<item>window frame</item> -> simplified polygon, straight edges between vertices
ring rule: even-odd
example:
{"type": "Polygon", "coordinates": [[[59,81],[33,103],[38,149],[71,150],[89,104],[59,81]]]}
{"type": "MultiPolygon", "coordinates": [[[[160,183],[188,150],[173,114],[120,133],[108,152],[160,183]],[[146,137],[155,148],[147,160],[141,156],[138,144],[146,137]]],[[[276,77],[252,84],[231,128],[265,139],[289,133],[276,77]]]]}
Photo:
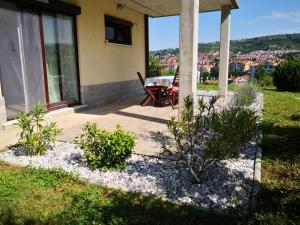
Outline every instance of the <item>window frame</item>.
{"type": "Polygon", "coordinates": [[[129,21],[114,17],[113,16],[105,15],[104,18],[105,37],[105,42],[108,43],[116,44],[125,45],[131,46],[133,44],[132,41],[132,31],[133,23],[129,21]],[[127,34],[124,42],[116,39],[115,34],[113,39],[108,39],[107,37],[107,33],[106,28],[109,27],[110,27],[120,32],[121,29],[123,33],[126,28],[127,34]]]}

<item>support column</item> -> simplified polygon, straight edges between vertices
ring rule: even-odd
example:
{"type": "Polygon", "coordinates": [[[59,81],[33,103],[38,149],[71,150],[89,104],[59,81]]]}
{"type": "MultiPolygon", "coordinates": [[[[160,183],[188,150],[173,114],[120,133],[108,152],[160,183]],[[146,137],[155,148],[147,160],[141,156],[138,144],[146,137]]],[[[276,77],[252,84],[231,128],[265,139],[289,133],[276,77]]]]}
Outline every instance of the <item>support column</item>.
{"type": "Polygon", "coordinates": [[[180,88],[179,95],[179,116],[184,103],[184,98],[189,95],[190,95],[196,99],[197,93],[197,70],[198,48],[198,36],[199,16],[198,18],[199,10],[199,0],[180,0],[181,7],[180,22],[180,57],[179,84],[180,88]]]}
{"type": "Polygon", "coordinates": [[[221,26],[220,47],[220,52],[219,73],[219,95],[224,98],[228,97],[227,96],[228,86],[228,76],[229,62],[230,42],[230,36],[231,16],[231,7],[229,6],[222,6],[221,15],[221,26]]]}
{"type": "Polygon", "coordinates": [[[7,117],[6,119],[6,112],[5,103],[1,88],[1,79],[0,81],[0,128],[1,130],[1,125],[3,125],[6,121],[7,117]]]}

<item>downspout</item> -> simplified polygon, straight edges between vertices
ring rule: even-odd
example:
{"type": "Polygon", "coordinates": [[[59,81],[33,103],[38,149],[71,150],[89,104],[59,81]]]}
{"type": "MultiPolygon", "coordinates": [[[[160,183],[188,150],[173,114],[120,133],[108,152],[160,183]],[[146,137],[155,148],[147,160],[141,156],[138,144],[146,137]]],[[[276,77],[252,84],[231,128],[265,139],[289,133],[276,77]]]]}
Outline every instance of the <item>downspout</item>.
{"type": "Polygon", "coordinates": [[[144,27],[145,33],[144,31],[145,41],[145,77],[148,77],[149,67],[149,19],[148,15],[145,15],[144,18],[144,27]]]}

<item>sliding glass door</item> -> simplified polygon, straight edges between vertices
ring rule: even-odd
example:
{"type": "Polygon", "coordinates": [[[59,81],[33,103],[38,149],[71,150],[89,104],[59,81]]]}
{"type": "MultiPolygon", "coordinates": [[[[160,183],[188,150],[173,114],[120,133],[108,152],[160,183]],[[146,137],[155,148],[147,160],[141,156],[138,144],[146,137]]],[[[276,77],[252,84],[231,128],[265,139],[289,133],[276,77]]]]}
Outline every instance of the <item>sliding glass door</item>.
{"type": "Polygon", "coordinates": [[[73,18],[71,17],[60,15],[43,15],[42,18],[43,24],[44,42],[47,77],[49,100],[50,105],[55,103],[70,104],[78,102],[78,86],[77,79],[76,56],[73,25],[73,18]]]}
{"type": "Polygon", "coordinates": [[[79,103],[77,63],[74,21],[73,17],[57,14],[45,14],[18,8],[14,3],[0,0],[0,78],[1,88],[5,101],[8,120],[15,117],[19,111],[28,112],[33,105],[39,103],[46,104],[49,110],[79,103]]]}
{"type": "Polygon", "coordinates": [[[28,112],[31,106],[38,102],[45,103],[44,91],[43,73],[41,53],[40,37],[38,19],[38,15],[34,13],[27,11],[20,12],[14,4],[0,1],[0,67],[0,75],[2,90],[5,99],[6,109],[8,119],[14,118],[19,111],[28,112]]]}

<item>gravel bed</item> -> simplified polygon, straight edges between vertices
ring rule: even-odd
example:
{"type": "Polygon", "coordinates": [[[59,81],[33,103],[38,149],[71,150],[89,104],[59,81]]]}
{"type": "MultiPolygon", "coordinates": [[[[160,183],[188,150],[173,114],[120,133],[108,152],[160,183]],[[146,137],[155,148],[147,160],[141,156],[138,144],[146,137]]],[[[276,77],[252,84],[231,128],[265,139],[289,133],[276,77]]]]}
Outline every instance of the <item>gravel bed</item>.
{"type": "Polygon", "coordinates": [[[125,191],[140,192],[146,194],[153,194],[171,201],[181,203],[195,205],[206,208],[224,209],[248,204],[250,199],[252,189],[254,170],[254,165],[256,150],[256,145],[250,144],[243,150],[238,159],[222,161],[217,167],[212,170],[207,178],[200,184],[195,184],[187,170],[174,161],[152,157],[133,154],[129,160],[126,169],[121,172],[115,171],[105,172],[98,170],[93,170],[88,167],[82,157],[84,151],[76,149],[74,144],[63,142],[58,142],[54,148],[48,150],[47,155],[27,157],[20,148],[15,147],[0,154],[0,160],[16,164],[23,166],[30,165],[34,167],[51,168],[61,168],[68,172],[78,175],[79,177],[92,183],[100,184],[111,188],[120,189],[125,191]]]}

